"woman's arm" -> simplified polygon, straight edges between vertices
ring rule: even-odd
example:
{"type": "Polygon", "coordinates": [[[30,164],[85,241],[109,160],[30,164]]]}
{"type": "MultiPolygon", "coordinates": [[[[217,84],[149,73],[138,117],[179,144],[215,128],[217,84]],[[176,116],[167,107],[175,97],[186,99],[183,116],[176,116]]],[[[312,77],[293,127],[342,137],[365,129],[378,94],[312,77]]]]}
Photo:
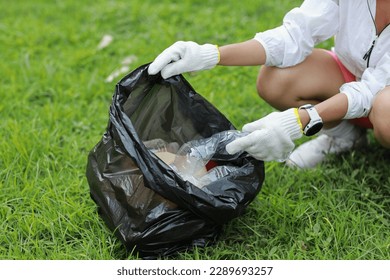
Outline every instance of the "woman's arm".
{"type": "MultiPolygon", "coordinates": [[[[343,119],[348,109],[348,99],[345,94],[339,93],[328,99],[314,106],[322,119],[325,125],[328,123],[339,121],[343,119]]],[[[306,110],[300,110],[298,111],[303,128],[308,124],[309,120],[308,114],[306,110]]]]}
{"type": "Polygon", "coordinates": [[[220,56],[220,60],[218,65],[231,66],[249,66],[262,65],[265,63],[266,57],[264,47],[257,41],[252,39],[244,42],[233,44],[228,45],[219,47],[220,56]]]}

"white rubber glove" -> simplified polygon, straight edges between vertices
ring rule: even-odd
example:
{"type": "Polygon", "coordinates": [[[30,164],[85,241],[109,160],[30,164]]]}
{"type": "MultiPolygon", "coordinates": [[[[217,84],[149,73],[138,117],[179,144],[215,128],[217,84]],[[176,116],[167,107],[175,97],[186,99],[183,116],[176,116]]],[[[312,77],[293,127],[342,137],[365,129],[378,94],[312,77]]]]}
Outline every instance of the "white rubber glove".
{"type": "Polygon", "coordinates": [[[166,49],[149,65],[148,72],[150,75],[154,75],[161,71],[162,78],[166,79],[172,76],[187,72],[211,69],[219,62],[220,56],[218,46],[209,44],[200,45],[194,42],[189,41],[189,42],[178,41],[166,49]]]}
{"type": "Polygon", "coordinates": [[[242,131],[251,133],[230,143],[226,147],[226,149],[229,154],[234,154],[241,151],[245,151],[256,159],[266,161],[285,161],[295,146],[293,141],[299,138],[303,135],[302,128],[298,113],[297,108],[292,108],[282,112],[274,112],[254,122],[244,125],[242,131]]]}

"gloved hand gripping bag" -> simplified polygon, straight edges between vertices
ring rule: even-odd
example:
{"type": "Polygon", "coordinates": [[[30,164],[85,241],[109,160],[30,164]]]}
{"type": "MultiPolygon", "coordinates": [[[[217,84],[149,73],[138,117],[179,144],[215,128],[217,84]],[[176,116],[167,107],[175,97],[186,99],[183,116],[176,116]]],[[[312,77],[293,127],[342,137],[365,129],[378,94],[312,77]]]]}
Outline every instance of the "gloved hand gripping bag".
{"type": "Polygon", "coordinates": [[[244,154],[228,155],[224,148],[228,139],[219,139],[220,143],[212,159],[215,164],[240,167],[230,174],[200,188],[183,179],[143,144],[146,140],[161,139],[169,143],[176,142],[181,145],[194,140],[209,138],[221,132],[235,129],[231,122],[210,103],[195,91],[182,75],[175,76],[165,80],[159,75],[148,76],[146,64],[136,69],[122,79],[116,86],[109,112],[109,122],[102,138],[89,154],[86,174],[92,198],[98,206],[98,212],[107,225],[117,236],[130,252],[136,253],[143,258],[156,258],[168,255],[177,251],[195,246],[203,247],[214,243],[220,234],[224,224],[241,215],[248,205],[260,191],[264,178],[264,163],[244,154]]]}

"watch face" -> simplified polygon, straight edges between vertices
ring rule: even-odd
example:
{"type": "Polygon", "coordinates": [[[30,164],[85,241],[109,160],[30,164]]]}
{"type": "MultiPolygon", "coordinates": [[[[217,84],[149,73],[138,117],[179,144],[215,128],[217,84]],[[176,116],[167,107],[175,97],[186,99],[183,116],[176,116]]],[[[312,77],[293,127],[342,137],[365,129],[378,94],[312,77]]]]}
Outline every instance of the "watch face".
{"type": "Polygon", "coordinates": [[[323,125],[323,123],[322,122],[318,122],[314,124],[313,125],[313,126],[308,129],[305,134],[308,136],[311,136],[317,133],[322,129],[323,125]]]}

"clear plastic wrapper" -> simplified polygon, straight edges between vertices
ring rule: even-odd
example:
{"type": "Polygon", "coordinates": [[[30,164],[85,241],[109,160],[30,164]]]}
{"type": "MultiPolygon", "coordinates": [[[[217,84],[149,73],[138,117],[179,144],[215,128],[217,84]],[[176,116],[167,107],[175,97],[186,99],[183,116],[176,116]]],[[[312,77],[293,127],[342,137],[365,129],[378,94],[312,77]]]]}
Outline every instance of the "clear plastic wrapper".
{"type": "Polygon", "coordinates": [[[215,164],[209,164],[218,151],[219,158],[222,158],[224,154],[228,155],[225,148],[226,145],[234,140],[248,134],[235,130],[230,130],[217,133],[210,137],[190,141],[179,147],[179,144],[175,142],[169,143],[161,139],[155,139],[144,142],[145,146],[173,169],[183,180],[188,181],[200,188],[239,170],[239,167],[226,165],[219,166],[215,164]]]}

